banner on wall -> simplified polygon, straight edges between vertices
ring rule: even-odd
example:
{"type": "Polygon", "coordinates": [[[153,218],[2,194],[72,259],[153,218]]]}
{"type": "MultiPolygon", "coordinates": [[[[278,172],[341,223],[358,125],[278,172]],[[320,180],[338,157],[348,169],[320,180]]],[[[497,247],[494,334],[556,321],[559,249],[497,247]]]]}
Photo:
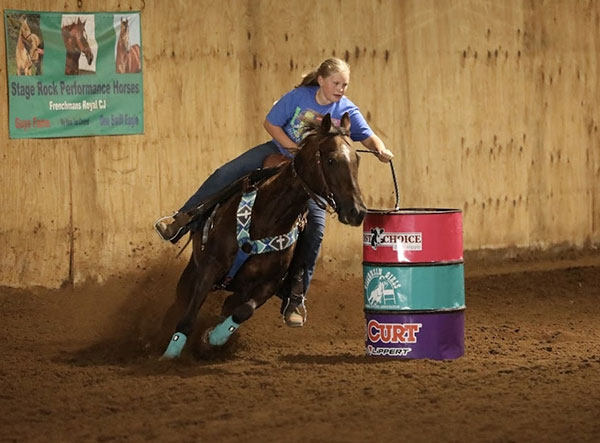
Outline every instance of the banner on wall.
{"type": "Polygon", "coordinates": [[[35,138],[130,134],[143,134],[143,97],[141,25],[139,12],[91,13],[74,13],[4,10],[9,106],[9,134],[11,138],[35,138]]]}

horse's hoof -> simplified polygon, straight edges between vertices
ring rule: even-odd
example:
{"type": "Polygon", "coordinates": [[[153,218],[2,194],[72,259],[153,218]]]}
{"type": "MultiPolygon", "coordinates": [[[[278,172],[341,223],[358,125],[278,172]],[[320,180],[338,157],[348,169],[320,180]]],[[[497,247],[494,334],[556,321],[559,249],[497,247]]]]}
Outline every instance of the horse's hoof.
{"type": "Polygon", "coordinates": [[[178,332],[173,335],[171,340],[165,352],[161,358],[161,360],[167,360],[174,359],[179,357],[185,345],[187,338],[185,334],[178,332]]]}

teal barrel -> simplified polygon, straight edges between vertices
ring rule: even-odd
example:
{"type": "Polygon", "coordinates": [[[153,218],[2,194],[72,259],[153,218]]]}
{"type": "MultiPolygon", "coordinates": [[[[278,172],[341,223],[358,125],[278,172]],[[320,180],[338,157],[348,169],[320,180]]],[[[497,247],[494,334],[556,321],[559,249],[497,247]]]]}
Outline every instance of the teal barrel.
{"type": "Polygon", "coordinates": [[[372,310],[448,310],[465,308],[464,273],[463,263],[447,265],[405,266],[382,266],[367,264],[363,264],[364,297],[365,309],[372,310]]]}

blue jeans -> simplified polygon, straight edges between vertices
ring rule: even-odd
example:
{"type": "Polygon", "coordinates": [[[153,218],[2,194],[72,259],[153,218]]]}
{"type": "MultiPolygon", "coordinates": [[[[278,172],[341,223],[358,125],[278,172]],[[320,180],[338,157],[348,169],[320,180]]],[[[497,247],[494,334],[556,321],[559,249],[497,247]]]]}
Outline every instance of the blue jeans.
{"type": "Polygon", "coordinates": [[[302,266],[305,270],[304,279],[305,295],[308,291],[308,288],[312,279],[316,263],[321,246],[325,228],[326,211],[318,206],[313,199],[308,199],[308,206],[307,222],[299,238],[294,255],[294,259],[296,262],[296,266],[302,266]]]}
{"type": "MultiPolygon", "coordinates": [[[[274,142],[270,141],[251,149],[217,169],[209,177],[181,208],[178,212],[186,212],[198,206],[205,200],[240,178],[257,169],[261,168],[266,157],[271,154],[279,154],[280,152],[274,142]]],[[[311,281],[323,238],[325,226],[326,211],[318,207],[311,198],[308,202],[308,212],[306,225],[298,240],[294,257],[295,266],[301,266],[305,269],[304,278],[305,294],[307,291],[311,281]]]]}
{"type": "Polygon", "coordinates": [[[261,168],[266,157],[271,154],[279,153],[278,147],[272,142],[269,142],[259,145],[247,151],[241,155],[225,164],[213,172],[208,178],[180,209],[179,212],[186,212],[199,206],[202,202],[242,177],[257,169],[261,168]]]}

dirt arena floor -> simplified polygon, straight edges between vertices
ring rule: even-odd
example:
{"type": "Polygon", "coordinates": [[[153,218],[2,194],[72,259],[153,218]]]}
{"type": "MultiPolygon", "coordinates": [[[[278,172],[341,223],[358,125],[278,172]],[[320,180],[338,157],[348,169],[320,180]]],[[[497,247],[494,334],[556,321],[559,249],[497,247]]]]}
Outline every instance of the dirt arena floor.
{"type": "MultiPolygon", "coordinates": [[[[53,291],[44,289],[22,290],[0,288],[0,329],[2,336],[0,367],[0,442],[367,442],[599,442],[600,436],[600,252],[548,261],[525,258],[504,261],[466,260],[466,356],[450,361],[378,359],[364,356],[364,320],[361,278],[320,273],[314,281],[309,300],[309,322],[300,330],[283,326],[275,299],[260,309],[221,352],[203,356],[193,336],[182,358],[175,362],[157,361],[173,331],[162,331],[162,318],[171,300],[179,269],[152,273],[144,278],[123,278],[101,285],[89,285],[53,291]]],[[[223,295],[217,293],[206,307],[214,312],[223,295]]],[[[215,316],[207,315],[201,322],[210,322],[215,316]]]]}

